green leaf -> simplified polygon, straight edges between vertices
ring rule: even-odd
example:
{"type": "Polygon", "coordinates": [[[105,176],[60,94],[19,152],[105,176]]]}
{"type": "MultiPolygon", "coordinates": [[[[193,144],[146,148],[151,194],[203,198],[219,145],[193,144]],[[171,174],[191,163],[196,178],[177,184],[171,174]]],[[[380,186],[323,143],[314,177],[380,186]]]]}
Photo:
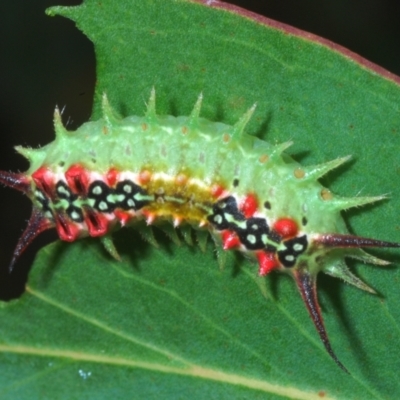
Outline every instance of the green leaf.
{"type": "MultiPolygon", "coordinates": [[[[33,267],[25,294],[18,300],[2,305],[0,312],[1,364],[0,389],[1,399],[139,398],[294,399],[380,399],[400,397],[398,377],[400,347],[398,294],[399,268],[350,266],[383,296],[371,296],[329,277],[319,277],[321,303],[332,346],[352,375],[345,375],[326,354],[291,279],[278,274],[258,279],[255,266],[231,255],[225,269],[219,271],[215,253],[209,243],[206,254],[197,247],[177,246],[159,236],[160,248],[151,247],[129,229],[117,233],[117,246],[124,261],[114,262],[94,240],[84,240],[72,245],[57,243],[42,249],[33,267]]],[[[121,115],[142,114],[152,86],[156,88],[158,114],[188,115],[200,91],[204,96],[202,116],[232,125],[255,101],[259,105],[247,131],[273,142],[295,140],[292,154],[305,165],[353,154],[355,162],[332,173],[324,183],[343,196],[390,194],[391,200],[348,213],[346,218],[355,234],[395,241],[399,239],[398,213],[400,198],[398,159],[400,127],[398,78],[391,78],[375,68],[362,65],[350,54],[296,31],[238,14],[220,3],[173,0],[86,0],[82,6],[71,8],[54,7],[50,13],[71,17],[95,45],[98,70],[93,120],[100,116],[100,98],[104,91],[121,115]]],[[[382,250],[373,254],[399,263],[398,252],[382,250]]]]}

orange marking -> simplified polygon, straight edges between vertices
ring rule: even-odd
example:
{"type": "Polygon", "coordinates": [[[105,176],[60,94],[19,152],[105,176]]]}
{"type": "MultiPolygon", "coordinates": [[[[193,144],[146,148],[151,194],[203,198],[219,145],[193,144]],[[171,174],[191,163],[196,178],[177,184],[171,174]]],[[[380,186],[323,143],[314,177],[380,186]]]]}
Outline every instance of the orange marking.
{"type": "Polygon", "coordinates": [[[125,226],[129,221],[132,217],[133,216],[129,213],[125,211],[119,210],[115,210],[114,213],[115,217],[119,220],[122,226],[125,226]]]}
{"type": "Polygon", "coordinates": [[[276,232],[283,238],[288,238],[296,236],[298,233],[298,226],[296,222],[292,219],[288,218],[281,218],[274,223],[273,227],[276,232]]]}
{"type": "Polygon", "coordinates": [[[139,173],[138,181],[139,179],[139,184],[143,184],[147,183],[151,180],[151,176],[152,176],[151,172],[147,170],[144,170],[139,173]]]}
{"type": "Polygon", "coordinates": [[[142,214],[145,216],[147,225],[151,225],[154,221],[156,217],[157,216],[153,213],[143,209],[142,214]]]}
{"type": "Polygon", "coordinates": [[[262,276],[266,275],[272,271],[273,270],[279,267],[279,263],[276,259],[275,257],[275,253],[269,252],[260,251],[256,253],[259,265],[259,275],[262,276]]]}
{"type": "Polygon", "coordinates": [[[240,211],[244,214],[246,218],[248,218],[252,217],[257,210],[258,206],[258,202],[256,196],[252,194],[249,194],[242,200],[239,206],[240,211]]]}
{"type": "Polygon", "coordinates": [[[186,184],[186,183],[188,179],[188,177],[184,174],[178,174],[175,179],[175,180],[178,185],[182,185],[186,184]]]}
{"type": "Polygon", "coordinates": [[[224,135],[223,133],[223,142],[228,143],[229,143],[230,139],[231,141],[231,136],[229,134],[225,133],[224,135]]]}
{"type": "Polygon", "coordinates": [[[182,223],[183,219],[181,216],[174,216],[173,219],[173,225],[175,228],[179,226],[182,223]]]}

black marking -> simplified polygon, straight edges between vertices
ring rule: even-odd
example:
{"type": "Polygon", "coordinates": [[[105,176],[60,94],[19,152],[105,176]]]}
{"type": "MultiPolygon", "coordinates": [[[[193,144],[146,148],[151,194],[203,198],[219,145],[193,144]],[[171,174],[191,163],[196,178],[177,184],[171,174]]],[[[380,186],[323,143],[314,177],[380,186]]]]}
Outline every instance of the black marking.
{"type": "Polygon", "coordinates": [[[239,211],[236,200],[233,196],[229,196],[219,201],[212,206],[213,213],[206,218],[214,225],[217,230],[221,230],[230,229],[236,231],[237,229],[237,225],[235,222],[245,221],[245,216],[239,211]],[[231,217],[230,219],[235,220],[232,222],[227,220],[227,217],[231,217]],[[217,215],[219,217],[216,219],[217,215]]]}
{"type": "Polygon", "coordinates": [[[73,193],[67,184],[63,181],[58,181],[56,185],[56,192],[58,199],[62,199],[68,201],[68,207],[64,210],[68,216],[72,221],[80,223],[84,221],[82,210],[78,207],[73,204],[75,200],[79,197],[73,193]]]}
{"type": "Polygon", "coordinates": [[[93,181],[89,187],[88,192],[88,198],[95,201],[93,208],[103,213],[109,213],[114,211],[115,207],[115,203],[110,202],[106,199],[112,193],[112,189],[110,189],[104,181],[93,181]],[[105,203],[106,207],[103,207],[105,203]]]}
{"type": "Polygon", "coordinates": [[[268,235],[270,230],[265,219],[261,218],[256,218],[252,217],[246,220],[246,229],[240,229],[236,228],[236,232],[241,242],[247,249],[252,250],[259,250],[265,248],[265,244],[262,239],[262,235],[268,235]]]}
{"type": "Polygon", "coordinates": [[[49,203],[50,203],[48,197],[40,190],[36,188],[35,193],[35,199],[40,205],[43,212],[43,215],[47,216],[49,212],[52,216],[54,215],[49,203]]]}
{"type": "Polygon", "coordinates": [[[56,185],[56,193],[58,198],[67,200],[70,203],[77,199],[77,196],[73,194],[69,187],[68,186],[64,181],[58,181],[56,185]]]}
{"type": "Polygon", "coordinates": [[[275,231],[269,228],[266,218],[252,217],[246,219],[239,209],[236,200],[232,195],[219,201],[212,206],[212,214],[207,217],[210,223],[218,230],[229,230],[235,232],[238,236],[241,243],[249,250],[263,250],[276,253],[278,245],[282,242],[282,237],[275,231]]]}
{"type": "Polygon", "coordinates": [[[305,226],[307,225],[308,221],[306,217],[303,217],[302,220],[302,225],[305,226]]]}
{"type": "Polygon", "coordinates": [[[66,210],[66,212],[69,218],[75,222],[82,223],[84,220],[83,214],[82,210],[78,207],[73,205],[70,205],[66,210]]]}
{"type": "Polygon", "coordinates": [[[268,234],[269,240],[270,240],[278,244],[281,242],[282,238],[276,231],[272,230],[269,235],[268,234]]]}
{"type": "Polygon", "coordinates": [[[298,256],[306,251],[308,245],[307,236],[303,234],[303,236],[290,239],[284,242],[286,249],[278,251],[278,257],[280,262],[284,267],[289,268],[293,267],[296,263],[298,256]]]}
{"type": "Polygon", "coordinates": [[[150,202],[142,198],[147,195],[147,192],[142,188],[136,184],[128,180],[125,180],[118,183],[115,190],[115,194],[124,196],[123,200],[118,201],[117,207],[121,208],[125,210],[138,210],[142,208],[150,202]]]}
{"type": "Polygon", "coordinates": [[[239,178],[238,180],[237,178],[233,180],[233,187],[238,187],[239,185],[239,178]]]}
{"type": "MultiPolygon", "coordinates": [[[[146,191],[131,181],[127,180],[118,183],[115,189],[111,188],[103,180],[98,180],[91,183],[88,189],[87,196],[80,196],[72,192],[66,182],[59,180],[55,186],[55,196],[56,194],[55,207],[58,210],[63,209],[62,212],[71,220],[75,222],[80,223],[84,221],[84,209],[88,207],[86,203],[91,200],[94,202],[92,209],[103,213],[111,213],[117,208],[128,210],[137,210],[148,204],[149,200],[146,191]],[[83,200],[83,204],[74,204],[77,199],[83,200]],[[62,203],[67,201],[67,205],[62,203]]],[[[35,199],[39,204],[44,215],[54,216],[51,206],[52,201],[47,195],[37,188],[35,194],[35,199]]],[[[83,193],[83,187],[77,187],[83,193]]],[[[92,221],[94,225],[99,221],[92,221]]]]}
{"type": "Polygon", "coordinates": [[[88,192],[88,198],[95,201],[93,208],[103,213],[112,213],[116,208],[120,208],[124,210],[138,210],[146,205],[149,201],[143,198],[148,194],[145,190],[136,184],[129,180],[123,180],[125,181],[118,182],[115,189],[111,188],[103,181],[94,181],[90,186],[88,192]],[[109,199],[118,198],[114,201],[109,199]]]}
{"type": "Polygon", "coordinates": [[[269,201],[265,201],[264,203],[264,207],[269,210],[271,209],[271,203],[269,201]]]}

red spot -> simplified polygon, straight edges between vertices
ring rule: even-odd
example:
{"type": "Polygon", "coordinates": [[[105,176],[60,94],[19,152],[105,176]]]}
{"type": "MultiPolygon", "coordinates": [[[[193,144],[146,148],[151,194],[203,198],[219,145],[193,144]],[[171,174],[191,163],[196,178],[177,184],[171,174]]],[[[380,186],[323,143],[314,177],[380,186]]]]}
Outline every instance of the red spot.
{"type": "Polygon", "coordinates": [[[242,201],[239,206],[239,208],[245,216],[247,218],[248,218],[252,217],[257,210],[258,206],[258,202],[256,197],[252,194],[250,194],[245,197],[242,201]]]}
{"type": "Polygon", "coordinates": [[[223,193],[225,191],[224,187],[218,184],[216,184],[211,187],[211,193],[215,198],[219,198],[223,193]]]}
{"type": "Polygon", "coordinates": [[[132,216],[127,212],[120,210],[115,210],[114,213],[115,217],[119,220],[122,226],[125,226],[131,218],[132,216]]]}
{"type": "Polygon", "coordinates": [[[35,171],[32,175],[32,177],[37,187],[43,191],[46,195],[47,197],[52,198],[53,196],[53,185],[54,187],[53,180],[53,175],[51,171],[47,168],[45,167],[40,167],[39,169],[35,171]]]}
{"type": "Polygon", "coordinates": [[[274,223],[274,230],[283,238],[288,238],[296,236],[298,232],[298,226],[296,222],[292,219],[288,218],[281,218],[274,223]]]}
{"type": "Polygon", "coordinates": [[[267,252],[261,251],[256,253],[259,265],[259,275],[262,276],[266,275],[272,271],[272,270],[277,268],[279,267],[279,263],[276,259],[275,257],[275,253],[271,252],[267,252]]]}
{"type": "Polygon", "coordinates": [[[235,232],[229,230],[225,230],[221,233],[223,245],[223,249],[226,250],[239,247],[241,243],[239,238],[235,232]]]}
{"type": "Polygon", "coordinates": [[[59,238],[64,241],[71,242],[75,241],[78,238],[80,229],[75,224],[70,222],[64,214],[57,214],[55,220],[56,218],[56,227],[59,238]]]}
{"type": "Polygon", "coordinates": [[[85,194],[87,190],[86,190],[88,185],[89,179],[87,171],[79,164],[76,164],[69,167],[69,168],[65,173],[65,175],[68,185],[73,192],[79,194],[85,194]]]}
{"type": "Polygon", "coordinates": [[[111,168],[107,173],[106,176],[106,180],[109,186],[114,186],[116,183],[118,179],[119,172],[115,168],[111,168]]]}
{"type": "Polygon", "coordinates": [[[90,236],[95,237],[103,236],[107,233],[108,229],[108,220],[105,216],[90,209],[85,209],[85,221],[87,225],[88,231],[90,236]]]}

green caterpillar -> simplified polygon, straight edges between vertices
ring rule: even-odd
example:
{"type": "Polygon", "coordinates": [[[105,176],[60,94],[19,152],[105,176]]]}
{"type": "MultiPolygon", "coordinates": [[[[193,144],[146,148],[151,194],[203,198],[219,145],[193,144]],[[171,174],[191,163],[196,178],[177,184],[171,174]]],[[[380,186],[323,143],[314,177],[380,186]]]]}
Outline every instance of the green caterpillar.
{"type": "Polygon", "coordinates": [[[35,237],[46,229],[55,228],[61,240],[72,242],[84,236],[100,237],[107,251],[115,258],[120,259],[111,239],[112,232],[124,226],[135,226],[140,221],[146,221],[139,226],[147,240],[153,241],[150,225],[165,227],[166,221],[176,227],[193,227],[202,238],[210,233],[216,244],[226,250],[233,249],[258,262],[260,275],[265,275],[274,270],[285,272],[293,277],[326,350],[337,364],[347,372],[332,350],[323,322],[316,292],[316,276],[321,272],[337,277],[363,290],[375,292],[350,272],[345,263],[345,257],[355,258],[371,264],[384,265],[388,263],[364,252],[361,247],[400,247],[398,243],[387,242],[349,235],[340,211],[380,200],[385,196],[347,198],[336,196],[318,182],[319,178],[348,160],[347,156],[319,165],[303,167],[283,152],[291,142],[274,145],[245,134],[244,129],[254,111],[254,106],[233,126],[209,121],[199,116],[203,96],[198,98],[191,115],[178,117],[156,115],[155,92],[153,88],[145,117],[131,116],[121,120],[108,104],[107,96],[103,95],[103,118],[98,121],[85,123],[75,132],[67,131],[62,124],[59,109],[55,110],[55,141],[39,149],[16,147],[30,162],[30,169],[25,173],[0,172],[0,182],[25,193],[33,202],[33,211],[27,227],[17,245],[10,266],[11,271],[18,258],[35,237]]]}

